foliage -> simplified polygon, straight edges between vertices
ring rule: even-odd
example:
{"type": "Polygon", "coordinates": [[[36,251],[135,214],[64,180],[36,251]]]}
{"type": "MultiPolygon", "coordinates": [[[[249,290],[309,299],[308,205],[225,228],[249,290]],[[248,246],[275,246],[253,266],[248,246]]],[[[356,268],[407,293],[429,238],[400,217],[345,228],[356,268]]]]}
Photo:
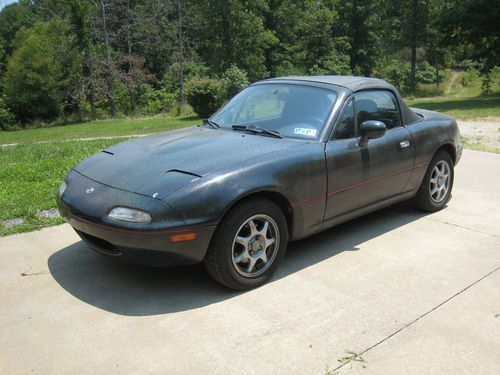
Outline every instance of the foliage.
{"type": "Polygon", "coordinates": [[[162,112],[167,112],[172,110],[176,105],[177,101],[177,97],[175,93],[171,93],[164,89],[156,89],[152,86],[148,84],[142,84],[138,89],[138,104],[140,109],[141,107],[142,112],[147,113],[154,114],[162,112]]]}
{"type": "Polygon", "coordinates": [[[479,73],[475,70],[470,70],[463,73],[460,78],[460,82],[462,86],[467,87],[470,83],[472,81],[478,78],[479,77],[479,73]]]}
{"type": "Polygon", "coordinates": [[[207,118],[218,110],[222,104],[223,104],[226,92],[224,85],[219,79],[196,77],[189,80],[186,84],[186,96],[187,100],[197,115],[203,118],[207,118]]]}
{"type": "Polygon", "coordinates": [[[7,105],[4,98],[0,96],[0,129],[5,130],[14,130],[18,128],[18,124],[14,115],[7,106],[7,105]]]}
{"type": "MultiPolygon", "coordinates": [[[[169,66],[165,73],[163,77],[162,83],[165,89],[171,92],[175,92],[179,90],[180,74],[180,65],[176,62],[169,66]]],[[[203,64],[194,60],[185,61],[183,74],[184,76],[184,80],[187,81],[194,77],[200,77],[207,76],[210,70],[203,64]]]]}
{"type": "Polygon", "coordinates": [[[226,70],[222,76],[222,81],[225,87],[226,91],[226,97],[231,98],[244,88],[249,85],[249,82],[247,74],[244,70],[240,69],[234,64],[226,70]]]}
{"type": "MultiPolygon", "coordinates": [[[[444,93],[442,72],[450,68],[461,67],[478,71],[484,83],[482,92],[495,92],[497,86],[491,72],[494,66],[500,65],[500,30],[498,23],[500,9],[494,0],[402,0],[321,0],[186,0],[174,1],[152,0],[70,0],[21,0],[0,10],[0,93],[5,94],[9,107],[24,127],[38,121],[62,123],[79,119],[94,119],[115,112],[111,107],[116,107],[119,116],[171,110],[173,97],[180,101],[181,82],[187,82],[196,77],[212,77],[224,81],[229,96],[238,91],[246,80],[250,82],[268,77],[291,75],[349,74],[381,77],[389,80],[405,93],[432,95],[444,93]]],[[[461,76],[464,85],[472,85],[476,91],[475,76],[461,76]]]]}
{"type": "Polygon", "coordinates": [[[71,40],[66,36],[67,26],[59,21],[52,21],[48,23],[37,24],[30,29],[23,29],[17,33],[15,44],[16,48],[8,62],[4,80],[4,88],[7,100],[12,110],[20,120],[24,122],[37,119],[48,120],[53,120],[63,113],[66,109],[70,109],[73,103],[74,75],[74,65],[79,62],[79,54],[71,48],[71,40]]]}

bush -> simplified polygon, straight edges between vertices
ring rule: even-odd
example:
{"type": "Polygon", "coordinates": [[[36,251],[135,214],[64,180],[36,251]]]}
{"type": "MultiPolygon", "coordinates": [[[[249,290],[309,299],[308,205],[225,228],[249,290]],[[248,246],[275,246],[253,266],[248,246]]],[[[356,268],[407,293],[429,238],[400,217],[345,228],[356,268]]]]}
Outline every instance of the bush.
{"type": "MultiPolygon", "coordinates": [[[[179,91],[179,84],[180,68],[178,63],[173,63],[168,69],[165,73],[163,77],[162,84],[166,90],[170,92],[179,91]]],[[[208,75],[208,68],[204,65],[195,61],[190,60],[185,62],[183,72],[184,81],[187,81],[194,77],[202,77],[208,75]]]]}
{"type": "Polygon", "coordinates": [[[0,129],[5,130],[14,130],[19,128],[18,122],[16,120],[15,116],[9,109],[6,104],[4,99],[0,96],[0,129]]]}
{"type": "Polygon", "coordinates": [[[223,104],[226,92],[225,88],[222,82],[219,80],[206,77],[195,77],[186,82],[186,88],[185,86],[186,95],[186,99],[197,115],[203,118],[207,118],[219,109],[219,107],[223,104]]]}
{"type": "Polygon", "coordinates": [[[224,73],[222,77],[222,81],[225,87],[226,91],[226,97],[229,99],[235,95],[249,84],[248,76],[245,70],[239,68],[233,63],[224,73]]]}
{"type": "Polygon", "coordinates": [[[470,70],[461,74],[460,81],[461,85],[465,87],[466,87],[473,81],[479,78],[479,72],[478,74],[477,70],[470,70]]]}
{"type": "Polygon", "coordinates": [[[148,84],[141,84],[138,89],[138,103],[141,109],[146,113],[152,113],[167,112],[173,110],[177,103],[177,97],[175,93],[170,93],[165,90],[167,89],[156,89],[148,84]]]}

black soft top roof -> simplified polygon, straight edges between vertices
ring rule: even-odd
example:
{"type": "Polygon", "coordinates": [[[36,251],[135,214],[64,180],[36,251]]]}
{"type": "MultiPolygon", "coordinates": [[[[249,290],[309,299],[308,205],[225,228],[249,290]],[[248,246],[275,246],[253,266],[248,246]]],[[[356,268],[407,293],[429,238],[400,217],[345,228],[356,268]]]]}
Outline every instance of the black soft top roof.
{"type": "Polygon", "coordinates": [[[406,125],[421,120],[421,117],[411,110],[406,104],[395,87],[387,82],[381,79],[365,77],[333,75],[323,75],[319,76],[290,76],[273,78],[255,83],[260,83],[282,81],[300,81],[306,84],[309,82],[314,84],[331,85],[342,87],[353,92],[370,89],[384,89],[392,91],[396,96],[400,106],[403,123],[406,125]]]}
{"type": "Polygon", "coordinates": [[[343,76],[325,75],[320,76],[297,76],[279,77],[272,80],[295,80],[313,82],[331,84],[344,87],[354,91],[365,89],[372,89],[377,88],[394,90],[394,87],[385,81],[380,79],[364,77],[350,76],[343,76]]]}

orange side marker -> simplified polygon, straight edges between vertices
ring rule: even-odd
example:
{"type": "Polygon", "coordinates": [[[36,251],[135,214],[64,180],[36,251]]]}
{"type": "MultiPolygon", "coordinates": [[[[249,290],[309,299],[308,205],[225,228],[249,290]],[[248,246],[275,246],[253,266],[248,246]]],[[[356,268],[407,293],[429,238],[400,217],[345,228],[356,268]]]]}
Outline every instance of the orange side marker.
{"type": "Polygon", "coordinates": [[[177,234],[171,235],[169,239],[170,239],[171,242],[175,242],[190,241],[194,240],[197,238],[197,234],[193,232],[189,233],[187,233],[177,234]]]}

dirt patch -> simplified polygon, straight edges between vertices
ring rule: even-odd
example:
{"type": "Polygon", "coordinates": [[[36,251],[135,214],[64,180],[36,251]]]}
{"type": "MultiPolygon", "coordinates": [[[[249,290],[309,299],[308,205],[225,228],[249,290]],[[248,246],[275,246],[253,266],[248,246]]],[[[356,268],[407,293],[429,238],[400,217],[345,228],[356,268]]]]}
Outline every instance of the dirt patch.
{"type": "Polygon", "coordinates": [[[465,121],[459,120],[457,121],[465,147],[500,153],[500,118],[499,120],[485,121],[465,121]]]}

